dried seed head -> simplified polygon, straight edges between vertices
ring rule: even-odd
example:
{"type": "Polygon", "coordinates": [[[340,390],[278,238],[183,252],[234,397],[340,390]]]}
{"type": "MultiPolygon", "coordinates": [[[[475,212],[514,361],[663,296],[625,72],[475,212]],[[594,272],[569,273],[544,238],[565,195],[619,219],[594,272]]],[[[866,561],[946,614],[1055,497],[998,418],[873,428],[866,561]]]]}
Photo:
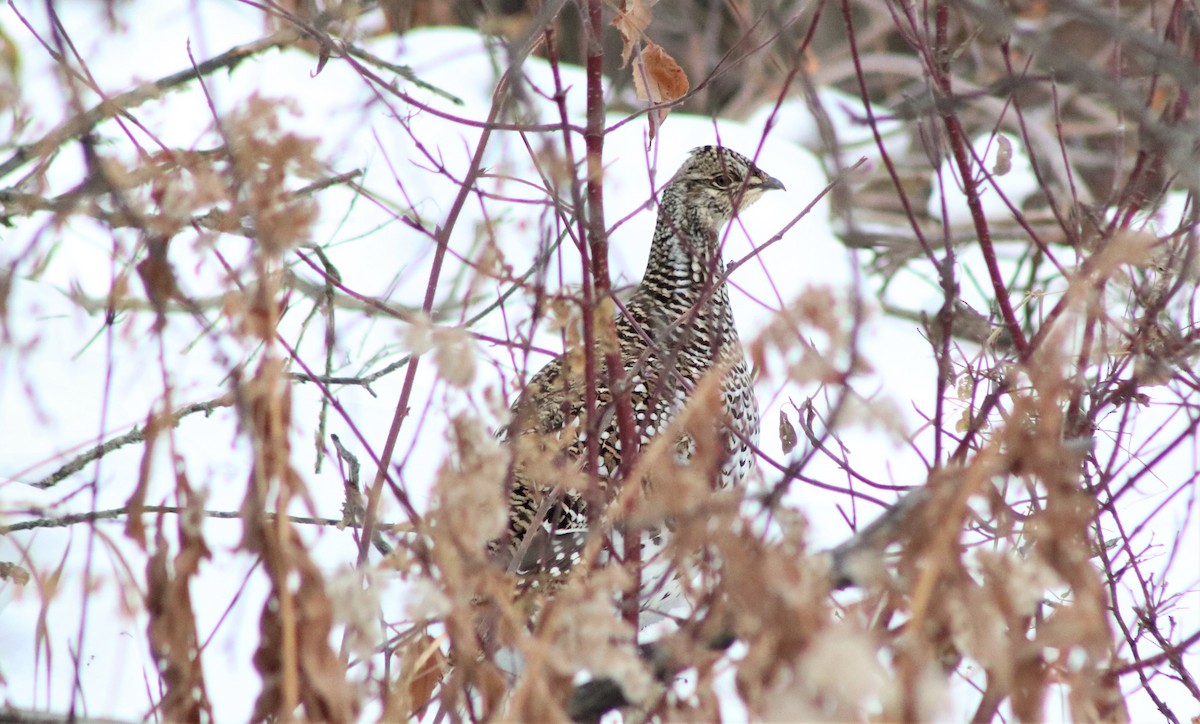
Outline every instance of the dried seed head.
{"type": "Polygon", "coordinates": [[[460,328],[442,328],[434,331],[432,337],[434,348],[434,361],[443,380],[453,387],[464,388],[470,385],[474,379],[476,371],[476,353],[470,338],[466,331],[460,328]]]}

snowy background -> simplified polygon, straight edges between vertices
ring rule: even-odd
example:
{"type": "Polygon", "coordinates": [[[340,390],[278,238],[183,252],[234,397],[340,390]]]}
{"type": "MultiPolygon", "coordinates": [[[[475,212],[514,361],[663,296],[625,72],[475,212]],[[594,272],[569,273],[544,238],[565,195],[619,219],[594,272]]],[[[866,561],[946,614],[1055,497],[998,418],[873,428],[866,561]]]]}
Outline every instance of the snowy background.
{"type": "MultiPolygon", "coordinates": [[[[131,444],[44,490],[30,486],[91,446],[143,424],[169,393],[172,406],[218,399],[229,387],[230,362],[254,355],[232,335],[206,335],[201,318],[174,313],[159,339],[150,314],[120,314],[106,326],[103,303],[117,278],[130,273],[139,236],[118,234],[77,214],[63,223],[41,212],[0,231],[0,263],[15,271],[6,294],[0,380],[0,523],[124,507],[138,480],[143,448],[131,444]],[[90,313],[77,300],[100,301],[90,313]]],[[[694,146],[718,142],[753,156],[788,189],[767,196],[730,226],[725,258],[740,259],[786,228],[786,233],[733,274],[735,312],[745,341],[755,339],[778,312],[806,291],[828,288],[845,315],[856,298],[867,304],[858,350],[870,371],[851,380],[858,409],[838,431],[859,473],[900,486],[923,483],[931,435],[922,426],[934,405],[934,360],[919,324],[882,315],[878,285],[835,234],[827,200],[800,214],[830,183],[812,151],[820,139],[798,100],[785,102],[767,133],[775,99],[768,99],[745,123],[673,113],[652,145],[641,115],[605,137],[605,198],[615,287],[640,279],[655,214],[648,201],[694,146]]],[[[407,309],[420,307],[433,249],[427,236],[401,220],[404,211],[430,230],[444,220],[478,139],[478,129],[383,98],[346,63],[333,60],[319,70],[315,56],[294,49],[263,53],[205,79],[208,98],[194,82],[138,107],[136,124],[105,121],[94,132],[102,152],[136,167],[139,148],[212,148],[220,143],[212,117],[245,108],[251,96],[288,100],[293,112],[279,117],[285,129],[316,139],[329,176],[359,169],[373,199],[340,185],[321,191],[313,238],[353,290],[407,309]]],[[[146,555],[122,534],[120,520],[0,535],[0,561],[15,561],[36,574],[29,585],[0,584],[0,700],[9,705],[63,712],[74,698],[88,715],[136,720],[148,716],[160,693],[139,599],[146,555]]],[[[114,94],[191,65],[188,52],[199,61],[263,35],[259,10],[234,2],[170,3],[115,4],[115,28],[103,3],[59,3],[60,18],[98,88],[114,94]]],[[[474,270],[481,238],[491,239],[516,275],[529,268],[555,227],[546,204],[529,149],[561,143],[559,135],[496,132],[485,155],[483,186],[495,197],[470,196],[454,230],[436,306],[467,317],[495,303],[505,286],[474,270]]],[[[193,584],[207,683],[219,721],[247,719],[260,683],[251,663],[266,583],[252,556],[238,550],[240,522],[208,519],[203,528],[213,555],[193,584]]],[[[474,408],[500,421],[517,365],[541,366],[546,355],[518,361],[509,349],[488,341],[529,333],[530,296],[517,293],[473,326],[472,350],[483,360],[469,389],[453,389],[440,380],[437,364],[422,363],[395,459],[398,478],[420,508],[446,448],[444,426],[456,411],[474,408]]],[[[484,120],[505,55],[471,29],[436,28],[361,41],[362,46],[462,100],[461,105],[397,79],[415,97],[454,116],[484,120]]],[[[192,486],[205,492],[209,510],[236,511],[242,499],[250,451],[230,407],[184,418],[172,440],[192,486]]],[[[0,11],[0,29],[21,61],[15,77],[27,106],[1,120],[14,144],[37,139],[100,96],[69,97],[50,55],[11,5],[0,11]]],[[[1200,526],[1195,519],[1197,445],[1178,446],[1160,470],[1193,480],[1191,492],[1177,498],[1178,515],[1160,515],[1139,540],[1170,545],[1184,527],[1172,590],[1187,591],[1178,631],[1200,628],[1200,526]]],[[[342,475],[327,443],[316,444],[320,391],[312,384],[294,387],[294,462],[302,470],[316,509],[297,504],[292,513],[337,519],[343,499],[342,475]]],[[[387,316],[341,315],[332,360],[337,375],[365,374],[401,357],[410,341],[408,326],[387,316]]],[[[330,414],[326,433],[338,434],[375,474],[350,422],[376,451],[383,445],[403,375],[393,372],[370,385],[335,388],[346,415],[330,414]]],[[[869,521],[879,508],[795,482],[786,501],[808,515],[814,548],[836,545],[850,530],[843,516],[869,521]]],[[[788,382],[779,363],[759,380],[764,454],[786,462],[775,427],[780,412],[822,393],[819,385],[788,382]]],[[[200,300],[227,288],[228,275],[206,246],[176,243],[170,252],[185,293],[200,300]]],[[[351,531],[315,525],[303,529],[317,560],[333,580],[353,566],[358,548],[351,531]]],[[[320,325],[299,333],[315,303],[297,297],[280,330],[315,371],[324,368],[325,347],[320,325]]],[[[886,288],[886,301],[934,314],[944,298],[935,280],[903,272],[886,288]]],[[[533,56],[524,65],[530,106],[543,123],[557,122],[552,68],[533,56]]],[[[70,145],[52,163],[46,197],[68,192],[87,176],[83,155],[70,145]]],[[[174,505],[172,458],[161,444],[153,462],[148,505],[174,505]]],[[[584,70],[562,64],[559,74],[573,122],[584,124],[584,70]]],[[[400,582],[383,574],[375,579],[383,619],[403,617],[405,592],[400,582]]],[[[551,266],[550,288],[580,283],[578,255],[567,241],[551,266]]],[[[1011,202],[1037,187],[1018,149],[1017,163],[1002,183],[1011,202]]],[[[1165,479],[1146,481],[1127,505],[1154,509],[1175,486],[1165,479]]],[[[213,245],[236,264],[247,257],[245,240],[223,235],[213,245]]],[[[1145,436],[1174,421],[1168,411],[1147,410],[1137,425],[1145,436]]],[[[849,113],[832,118],[842,139],[869,138],[849,113]]],[[[820,459],[805,474],[840,485],[848,475],[820,459]]],[[[544,324],[532,333],[535,347],[561,350],[561,337],[544,324]]],[[[35,32],[50,37],[43,9],[16,6],[35,32]]],[[[1157,718],[1152,702],[1135,692],[1128,700],[1135,719],[1157,718]]],[[[949,223],[970,223],[953,189],[945,201],[949,223]]],[[[988,309],[986,289],[963,287],[964,298],[978,309],[988,309]]],[[[849,148],[848,158],[879,162],[870,145],[849,148]]],[[[949,721],[969,715],[952,695],[943,709],[949,721]]],[[[384,496],[383,521],[401,522],[400,509],[384,496]]],[[[832,108],[853,108],[855,101],[824,90],[832,108]]],[[[317,276],[297,260],[292,271],[319,284],[317,276]]],[[[777,470],[760,464],[763,483],[778,480],[777,470]]],[[[979,263],[969,248],[958,259],[965,268],[979,263]]],[[[434,323],[453,327],[464,318],[435,316],[434,323]]],[[[144,296],[134,276],[126,299],[144,296]]],[[[203,319],[221,326],[219,311],[212,308],[203,319]]],[[[1180,713],[1197,714],[1183,692],[1180,713]]],[[[1050,703],[1048,716],[1065,716],[1065,707],[1050,703]]],[[[866,491],[890,502],[895,492],[866,491]]]]}

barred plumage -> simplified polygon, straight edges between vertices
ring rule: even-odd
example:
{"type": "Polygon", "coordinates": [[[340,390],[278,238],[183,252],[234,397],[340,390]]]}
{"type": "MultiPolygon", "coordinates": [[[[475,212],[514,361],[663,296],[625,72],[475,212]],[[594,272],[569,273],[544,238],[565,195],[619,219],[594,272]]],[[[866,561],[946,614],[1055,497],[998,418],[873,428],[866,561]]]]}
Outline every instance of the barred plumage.
{"type": "MultiPolygon", "coordinates": [[[[726,416],[726,456],[716,485],[727,486],[743,480],[754,462],[747,441],[757,440],[760,418],[751,387],[751,375],[741,347],[731,310],[720,252],[721,230],[738,209],[745,209],[767,191],[784,187],[743,155],[721,147],[696,148],[662,192],[657,223],[645,276],[615,323],[625,385],[631,401],[640,447],[644,447],[666,428],[683,407],[695,385],[716,365],[722,370],[721,389],[726,416]]],[[[552,586],[569,572],[581,553],[594,513],[578,490],[562,489],[562,466],[580,467],[586,455],[585,377],[566,355],[547,363],[530,381],[512,408],[513,420],[507,431],[515,456],[507,540],[495,542],[493,553],[529,587],[552,586]]],[[[613,393],[598,351],[597,412],[600,416],[597,469],[602,485],[617,476],[621,462],[621,444],[613,393]]],[[[605,485],[604,503],[611,501],[619,485],[605,485]]],[[[643,591],[657,590],[658,582],[643,580],[643,591]]]]}

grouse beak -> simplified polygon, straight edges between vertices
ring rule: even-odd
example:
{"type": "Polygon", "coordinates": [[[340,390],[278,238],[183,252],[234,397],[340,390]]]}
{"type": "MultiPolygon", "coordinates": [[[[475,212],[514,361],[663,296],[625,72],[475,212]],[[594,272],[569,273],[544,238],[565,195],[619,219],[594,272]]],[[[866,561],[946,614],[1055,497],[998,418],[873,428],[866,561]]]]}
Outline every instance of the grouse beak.
{"type": "Polygon", "coordinates": [[[776,190],[786,190],[785,185],[779,180],[771,176],[762,173],[760,182],[758,186],[759,191],[776,190]]]}

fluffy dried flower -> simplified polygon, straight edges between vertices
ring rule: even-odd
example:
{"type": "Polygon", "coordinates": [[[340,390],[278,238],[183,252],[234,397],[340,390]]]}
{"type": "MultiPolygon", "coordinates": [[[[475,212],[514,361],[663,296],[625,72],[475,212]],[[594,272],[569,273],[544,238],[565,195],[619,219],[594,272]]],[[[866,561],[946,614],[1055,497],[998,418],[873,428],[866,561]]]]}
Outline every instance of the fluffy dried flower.
{"type": "Polygon", "coordinates": [[[838,419],[839,425],[861,425],[867,429],[880,429],[888,432],[900,440],[908,437],[903,421],[903,416],[894,402],[887,398],[878,398],[867,401],[855,394],[850,394],[846,398],[838,419]]]}
{"type": "Polygon", "coordinates": [[[588,580],[577,578],[556,596],[555,614],[548,620],[546,633],[554,643],[548,658],[548,665],[560,674],[571,675],[579,671],[587,671],[597,678],[609,678],[619,683],[627,699],[635,703],[646,702],[659,690],[645,663],[633,652],[634,628],[614,612],[613,599],[628,582],[624,571],[614,566],[596,571],[588,580]]]}
{"type": "Polygon", "coordinates": [[[868,637],[845,626],[837,626],[817,634],[795,666],[781,669],[764,696],[763,718],[767,720],[858,720],[879,709],[881,702],[889,696],[889,677],[879,661],[875,647],[868,637]]]}
{"type": "Polygon", "coordinates": [[[344,624],[347,644],[356,655],[369,656],[384,636],[379,622],[381,610],[379,595],[383,582],[375,569],[347,569],[334,575],[327,581],[327,591],[332,607],[334,618],[344,624]]]}
{"type": "Polygon", "coordinates": [[[1052,569],[1037,557],[1025,558],[1018,555],[1014,552],[993,553],[988,551],[978,551],[977,556],[980,564],[1003,588],[1015,616],[1023,617],[1032,616],[1046,596],[1046,591],[1060,581],[1052,569]]]}
{"type": "Polygon", "coordinates": [[[298,116],[297,108],[286,102],[253,96],[246,100],[244,106],[229,116],[223,124],[239,192],[231,213],[254,230],[256,239],[267,253],[278,256],[308,237],[319,212],[313,197],[296,195],[287,185],[292,177],[317,178],[323,170],[316,158],[317,140],[281,130],[279,118],[282,110],[298,116]]]}
{"type": "Polygon", "coordinates": [[[478,419],[458,415],[452,422],[452,434],[455,453],[440,469],[436,489],[438,503],[436,516],[439,524],[444,524],[461,545],[482,551],[486,543],[499,535],[507,522],[507,508],[503,493],[509,462],[509,453],[488,432],[478,419]]]}
{"type": "Polygon", "coordinates": [[[800,359],[794,362],[785,362],[789,378],[801,384],[813,382],[836,382],[843,376],[834,360],[834,355],[845,347],[847,332],[843,325],[844,310],[840,309],[834,291],[825,287],[812,287],[803,291],[794,302],[777,315],[751,346],[749,352],[755,366],[764,370],[770,369],[769,359],[776,357],[771,352],[776,352],[785,360],[794,360],[793,352],[799,347],[800,359]],[[815,335],[818,342],[809,341],[815,335]]]}
{"type": "Polygon", "coordinates": [[[402,345],[414,355],[424,354],[433,348],[433,328],[432,320],[425,314],[418,313],[413,315],[401,338],[402,345]]]}
{"type": "Polygon", "coordinates": [[[434,360],[441,376],[449,385],[460,388],[465,388],[474,380],[476,369],[476,357],[474,348],[466,331],[459,328],[442,328],[434,331],[432,337],[434,348],[434,360]]]}

